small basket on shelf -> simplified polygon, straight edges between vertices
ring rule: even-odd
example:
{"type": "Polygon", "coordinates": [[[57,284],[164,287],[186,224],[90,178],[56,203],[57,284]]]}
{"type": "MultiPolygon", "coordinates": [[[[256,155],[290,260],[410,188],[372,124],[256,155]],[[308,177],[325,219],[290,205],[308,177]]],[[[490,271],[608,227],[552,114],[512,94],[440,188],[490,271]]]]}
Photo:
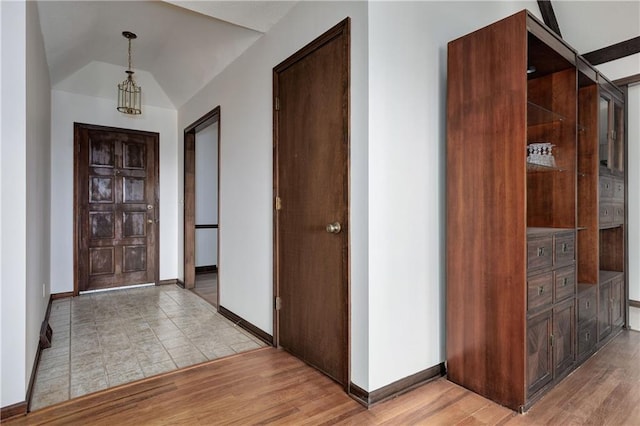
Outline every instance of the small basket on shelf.
{"type": "Polygon", "coordinates": [[[531,143],[527,145],[527,165],[529,169],[534,169],[539,168],[543,169],[548,168],[556,168],[556,162],[552,150],[554,146],[553,144],[545,142],[537,142],[535,143],[531,143]]]}

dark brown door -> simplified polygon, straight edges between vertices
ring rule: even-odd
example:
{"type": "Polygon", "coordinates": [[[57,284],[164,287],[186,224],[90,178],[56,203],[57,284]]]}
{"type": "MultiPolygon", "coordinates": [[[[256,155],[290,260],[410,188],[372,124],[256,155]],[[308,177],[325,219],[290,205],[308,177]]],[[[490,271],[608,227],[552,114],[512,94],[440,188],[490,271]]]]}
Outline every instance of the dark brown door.
{"type": "Polygon", "coordinates": [[[158,134],[80,124],[75,123],[75,194],[74,207],[75,213],[76,247],[75,258],[77,269],[75,292],[146,283],[158,283],[158,134]]]}
{"type": "Polygon", "coordinates": [[[274,117],[275,156],[274,167],[276,204],[275,227],[275,277],[279,308],[276,312],[276,336],[279,345],[344,385],[348,382],[349,243],[348,209],[349,187],[349,21],[345,20],[274,69],[275,112],[274,117]]]}

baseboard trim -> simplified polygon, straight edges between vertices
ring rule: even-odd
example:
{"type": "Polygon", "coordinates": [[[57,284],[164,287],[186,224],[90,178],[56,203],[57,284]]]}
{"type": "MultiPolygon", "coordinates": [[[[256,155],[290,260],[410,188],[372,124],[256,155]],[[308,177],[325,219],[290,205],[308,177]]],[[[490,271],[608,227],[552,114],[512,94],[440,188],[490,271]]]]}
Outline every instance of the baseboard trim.
{"type": "Polygon", "coordinates": [[[54,300],[62,299],[67,298],[73,297],[74,295],[73,291],[69,292],[67,292],[51,294],[51,298],[54,300]]]}
{"type": "Polygon", "coordinates": [[[629,300],[629,306],[635,308],[640,308],[640,301],[633,300],[629,300]]]}
{"type": "Polygon", "coordinates": [[[177,285],[183,288],[184,288],[184,282],[176,278],[171,279],[161,280],[160,280],[157,285],[177,285]]]}
{"type": "Polygon", "coordinates": [[[369,393],[353,383],[349,384],[349,394],[352,398],[368,408],[372,406],[398,396],[445,375],[446,371],[444,362],[399,380],[369,393]]]}
{"type": "Polygon", "coordinates": [[[52,307],[52,303],[55,298],[53,294],[50,294],[50,296],[44,319],[41,325],[38,348],[35,357],[29,382],[27,389],[25,401],[26,405],[26,412],[28,412],[30,407],[37,373],[41,356],[42,350],[50,347],[51,345],[52,336],[53,332],[49,324],[50,315],[52,307]]]}
{"type": "Polygon", "coordinates": [[[269,345],[273,347],[273,336],[264,331],[231,311],[222,306],[219,306],[218,311],[220,314],[234,323],[247,331],[269,345]]]}
{"type": "Polygon", "coordinates": [[[208,265],[206,266],[201,266],[195,267],[195,272],[197,276],[197,274],[208,273],[217,272],[218,268],[217,269],[217,265],[208,265]]]}
{"type": "Polygon", "coordinates": [[[27,404],[26,400],[21,402],[17,403],[4,407],[0,408],[0,420],[5,421],[15,417],[21,416],[25,416],[27,413],[27,404]]]}

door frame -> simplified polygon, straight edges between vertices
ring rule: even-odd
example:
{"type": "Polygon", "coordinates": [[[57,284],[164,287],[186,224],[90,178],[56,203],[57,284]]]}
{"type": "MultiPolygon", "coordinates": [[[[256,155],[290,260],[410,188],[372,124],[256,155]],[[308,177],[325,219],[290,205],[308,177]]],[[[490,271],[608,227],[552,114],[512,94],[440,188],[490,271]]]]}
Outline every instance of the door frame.
{"type": "Polygon", "coordinates": [[[159,282],[160,244],[159,221],[159,188],[160,184],[159,175],[159,133],[130,129],[74,122],[74,158],[73,181],[73,296],[79,296],[79,272],[80,242],[81,234],[80,230],[81,224],[79,220],[80,216],[80,205],[86,194],[79,194],[80,187],[79,183],[80,175],[80,169],[79,165],[81,160],[80,155],[80,131],[85,130],[94,130],[135,134],[153,138],[155,154],[154,175],[156,184],[154,190],[154,204],[156,212],[156,219],[153,225],[155,236],[155,249],[153,253],[155,257],[155,264],[153,281],[156,286],[159,282]]]}
{"type": "Polygon", "coordinates": [[[351,123],[350,108],[351,102],[350,89],[351,85],[350,24],[350,18],[347,17],[273,68],[273,97],[272,101],[273,123],[273,298],[273,347],[280,347],[279,318],[278,300],[281,294],[279,272],[282,265],[279,258],[279,221],[277,197],[279,193],[279,177],[278,173],[279,159],[279,103],[278,98],[279,94],[278,75],[289,67],[317,50],[337,37],[344,36],[344,40],[346,76],[346,96],[343,117],[346,124],[344,131],[347,144],[346,173],[346,225],[344,229],[348,230],[342,250],[345,264],[343,280],[344,285],[343,292],[345,299],[344,310],[345,326],[345,345],[343,349],[345,381],[342,385],[345,391],[349,392],[351,375],[351,273],[350,231],[351,175],[350,171],[351,123]]]}
{"type": "Polygon", "coordinates": [[[184,223],[183,228],[184,232],[183,243],[184,247],[183,258],[184,288],[191,289],[195,287],[195,202],[195,141],[196,133],[214,123],[218,122],[218,145],[217,149],[218,153],[217,186],[217,212],[218,222],[217,247],[217,278],[216,282],[217,290],[217,307],[220,307],[220,261],[220,185],[221,145],[220,140],[221,130],[220,107],[219,105],[184,129],[184,223]]]}

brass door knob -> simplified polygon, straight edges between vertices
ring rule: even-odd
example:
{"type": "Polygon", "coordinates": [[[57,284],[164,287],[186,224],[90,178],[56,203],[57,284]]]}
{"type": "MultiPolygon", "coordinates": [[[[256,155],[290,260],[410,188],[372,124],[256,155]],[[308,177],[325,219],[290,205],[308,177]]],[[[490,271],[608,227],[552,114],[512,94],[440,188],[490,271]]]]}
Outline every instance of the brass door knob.
{"type": "Polygon", "coordinates": [[[326,226],[326,231],[329,233],[337,234],[341,232],[342,228],[340,223],[338,222],[333,222],[335,223],[331,223],[326,226]]]}

